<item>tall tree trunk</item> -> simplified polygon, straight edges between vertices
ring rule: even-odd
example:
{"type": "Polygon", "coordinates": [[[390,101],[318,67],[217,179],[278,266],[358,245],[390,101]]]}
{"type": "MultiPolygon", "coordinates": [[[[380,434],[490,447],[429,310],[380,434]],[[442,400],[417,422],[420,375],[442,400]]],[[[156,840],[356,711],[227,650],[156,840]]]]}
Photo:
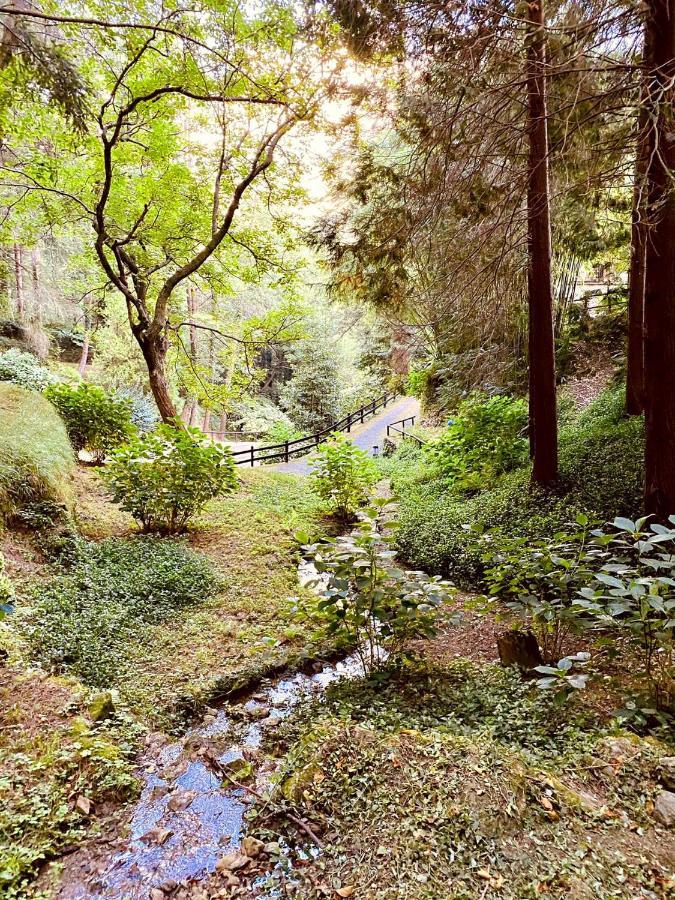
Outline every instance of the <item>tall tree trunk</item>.
{"type": "Polygon", "coordinates": [[[546,87],[546,62],[543,0],[528,2],[527,35],[527,63],[528,125],[529,154],[528,159],[528,253],[530,438],[533,463],[533,481],[540,484],[551,484],[557,479],[557,438],[555,361],[551,264],[551,231],[550,224],[546,87]]]}
{"type": "Polygon", "coordinates": [[[163,421],[169,423],[175,423],[178,417],[176,409],[171,396],[166,370],[166,361],[168,349],[168,340],[165,334],[156,335],[140,333],[136,335],[139,344],[148,369],[150,388],[163,421]]]}
{"type": "Polygon", "coordinates": [[[19,320],[23,321],[25,317],[25,305],[23,285],[23,273],[22,252],[20,247],[15,243],[13,248],[14,256],[15,292],[16,315],[19,320]]]}
{"type": "Polygon", "coordinates": [[[84,336],[81,353],[78,368],[78,372],[81,377],[85,376],[89,358],[90,338],[89,331],[86,330],[84,336]]]}
{"type": "Polygon", "coordinates": [[[39,270],[40,252],[38,248],[34,248],[31,252],[32,293],[32,297],[35,319],[38,323],[42,323],[42,307],[40,295],[40,285],[39,270]]]}
{"type": "MultiPolygon", "coordinates": [[[[642,74],[641,101],[638,115],[635,168],[631,228],[631,241],[629,274],[626,400],[625,407],[628,415],[638,415],[644,411],[644,310],[647,244],[647,210],[645,176],[649,154],[648,137],[649,120],[647,108],[647,88],[646,75],[642,74]]],[[[643,63],[649,59],[650,52],[646,42],[648,37],[646,29],[643,56],[643,63]]]]}
{"type": "Polygon", "coordinates": [[[651,124],[649,135],[649,154],[646,179],[649,214],[645,298],[645,414],[646,436],[645,467],[645,510],[663,520],[675,512],[675,386],[673,382],[675,370],[675,186],[673,180],[675,176],[675,0],[649,0],[647,11],[645,44],[650,48],[648,96],[648,113],[651,124]]]}

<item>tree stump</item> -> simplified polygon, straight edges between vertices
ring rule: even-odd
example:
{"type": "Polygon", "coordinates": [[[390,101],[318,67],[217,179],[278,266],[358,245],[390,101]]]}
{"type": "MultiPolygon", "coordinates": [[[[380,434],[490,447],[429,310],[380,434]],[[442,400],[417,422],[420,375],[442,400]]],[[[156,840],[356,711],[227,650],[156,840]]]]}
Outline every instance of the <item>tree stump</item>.
{"type": "Polygon", "coordinates": [[[510,630],[498,636],[497,642],[501,665],[505,666],[516,665],[524,671],[528,671],[543,663],[541,652],[536,638],[533,633],[514,630],[510,630]]]}

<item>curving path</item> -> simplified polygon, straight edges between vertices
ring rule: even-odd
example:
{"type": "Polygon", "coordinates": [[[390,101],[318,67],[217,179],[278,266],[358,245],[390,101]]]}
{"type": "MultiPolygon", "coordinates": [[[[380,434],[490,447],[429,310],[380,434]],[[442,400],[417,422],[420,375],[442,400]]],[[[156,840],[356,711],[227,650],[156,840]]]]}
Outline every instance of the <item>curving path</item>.
{"type": "MultiPolygon", "coordinates": [[[[386,435],[386,425],[405,418],[420,415],[420,401],[413,397],[402,397],[382,410],[375,416],[366,421],[363,425],[354,426],[347,436],[358,446],[372,455],[375,446],[381,449],[386,435]]],[[[285,463],[276,464],[272,467],[277,471],[293,474],[305,475],[309,473],[312,454],[308,453],[305,457],[285,463]]]]}

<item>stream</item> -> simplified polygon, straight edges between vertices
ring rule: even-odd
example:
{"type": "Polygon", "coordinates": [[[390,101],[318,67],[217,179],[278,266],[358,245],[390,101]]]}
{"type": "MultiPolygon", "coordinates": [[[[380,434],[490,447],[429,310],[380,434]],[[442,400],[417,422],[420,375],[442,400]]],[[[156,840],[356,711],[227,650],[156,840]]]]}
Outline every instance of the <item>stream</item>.
{"type": "MultiPolygon", "coordinates": [[[[340,662],[326,665],[311,674],[302,673],[263,682],[245,701],[208,710],[201,723],[174,741],[162,734],[149,734],[141,764],[142,793],[132,814],[127,837],[112,844],[110,856],[82,869],[80,878],[69,879],[58,895],[62,900],[89,900],[93,898],[117,898],[121,900],[144,900],[171,892],[180,882],[197,881],[214,871],[219,860],[239,849],[245,828],[245,813],[255,798],[245,790],[231,785],[218,772],[219,766],[236,780],[248,777],[257,792],[265,792],[276,767],[275,761],[266,759],[259,749],[265,733],[278,725],[302,699],[321,695],[329,684],[343,677],[356,677],[364,672],[357,653],[340,662]]],[[[312,565],[304,562],[299,569],[300,581],[316,579],[312,565]]]]}

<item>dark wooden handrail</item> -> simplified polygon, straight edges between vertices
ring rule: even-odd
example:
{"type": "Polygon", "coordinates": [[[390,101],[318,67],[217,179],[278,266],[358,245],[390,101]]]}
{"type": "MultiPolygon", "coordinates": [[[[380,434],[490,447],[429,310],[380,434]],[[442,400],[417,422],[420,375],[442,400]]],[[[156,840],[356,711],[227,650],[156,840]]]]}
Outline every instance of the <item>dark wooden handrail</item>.
{"type": "Polygon", "coordinates": [[[319,432],[305,437],[275,445],[268,445],[257,447],[253,445],[248,449],[236,451],[232,453],[236,465],[249,464],[253,467],[256,463],[278,461],[289,462],[291,455],[303,455],[323,443],[329,436],[338,432],[350,432],[352,427],[357,423],[362,424],[365,419],[384,407],[398,396],[397,391],[383,395],[353,412],[319,432]]]}
{"type": "Polygon", "coordinates": [[[401,435],[405,439],[414,440],[421,447],[427,443],[424,440],[406,430],[406,423],[410,422],[411,425],[414,426],[416,417],[414,415],[387,425],[387,437],[390,437],[391,431],[401,435]],[[399,425],[403,427],[398,428],[399,425]]]}

